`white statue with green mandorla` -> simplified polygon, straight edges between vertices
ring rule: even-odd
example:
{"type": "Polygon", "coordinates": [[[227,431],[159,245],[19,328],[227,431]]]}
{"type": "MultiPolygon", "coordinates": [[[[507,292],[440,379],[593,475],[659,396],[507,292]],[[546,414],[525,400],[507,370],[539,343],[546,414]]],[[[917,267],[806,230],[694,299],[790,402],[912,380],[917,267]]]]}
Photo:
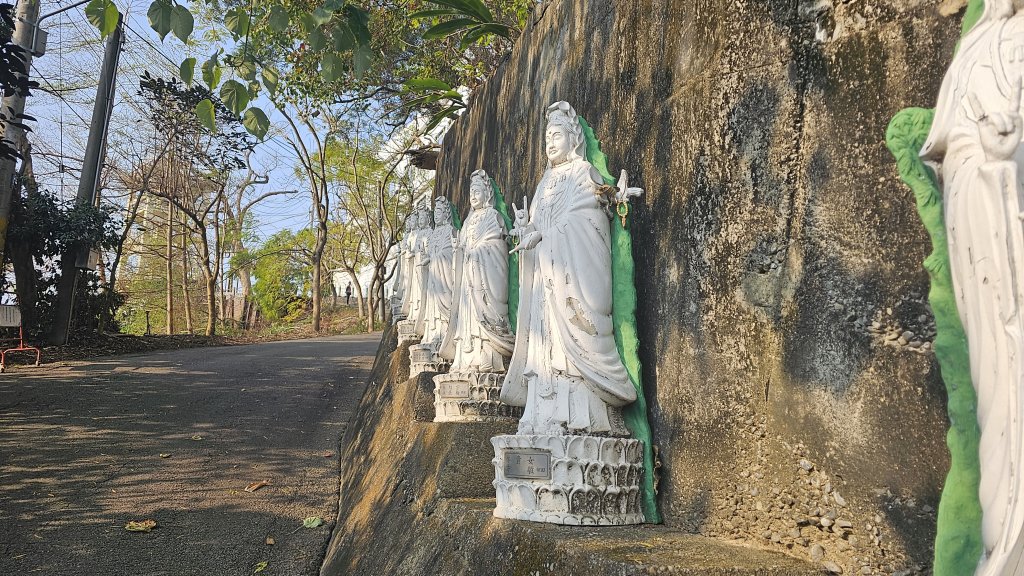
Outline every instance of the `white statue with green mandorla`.
{"type": "Polygon", "coordinates": [[[515,211],[515,225],[510,234],[519,241],[513,252],[521,254],[517,338],[500,397],[507,404],[525,407],[516,435],[494,437],[497,499],[496,516],[568,524],[630,524],[644,521],[638,501],[643,448],[639,440],[631,439],[621,411],[638,397],[616,345],[613,317],[611,234],[612,219],[610,204],[621,206],[644,191],[629,187],[624,170],[617,187],[606,186],[599,171],[587,160],[585,133],[575,110],[566,102],[556,102],[546,110],[545,149],[548,165],[530,203],[515,211]]]}

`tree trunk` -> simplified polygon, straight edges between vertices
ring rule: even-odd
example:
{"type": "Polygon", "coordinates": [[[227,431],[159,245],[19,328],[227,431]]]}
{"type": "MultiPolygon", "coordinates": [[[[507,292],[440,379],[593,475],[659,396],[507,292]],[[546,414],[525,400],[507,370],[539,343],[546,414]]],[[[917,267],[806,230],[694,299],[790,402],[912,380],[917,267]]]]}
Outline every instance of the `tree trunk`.
{"type": "MultiPolygon", "coordinates": [[[[212,274],[206,273],[206,291],[208,303],[207,307],[208,313],[206,332],[207,337],[216,335],[216,322],[218,317],[217,310],[217,299],[216,295],[217,285],[217,278],[212,274]]],[[[206,262],[208,267],[209,262],[206,262]]]]}
{"type": "MultiPolygon", "coordinates": [[[[167,216],[166,259],[166,332],[169,336],[175,333],[174,320],[173,279],[173,224],[174,204],[169,198],[167,204],[167,216]]],[[[188,310],[188,302],[186,298],[186,314],[188,310]]],[[[183,256],[188,253],[183,250],[183,256]]]]}
{"type": "Polygon", "coordinates": [[[353,269],[347,269],[352,284],[355,288],[357,300],[358,318],[364,318],[364,296],[362,288],[358,281],[358,279],[353,269]]]}

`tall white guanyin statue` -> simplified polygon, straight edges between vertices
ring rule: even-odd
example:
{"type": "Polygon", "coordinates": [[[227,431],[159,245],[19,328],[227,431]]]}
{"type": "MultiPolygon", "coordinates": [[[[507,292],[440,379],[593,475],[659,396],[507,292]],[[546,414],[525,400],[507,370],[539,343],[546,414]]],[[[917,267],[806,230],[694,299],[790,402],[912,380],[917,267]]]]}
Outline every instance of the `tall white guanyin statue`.
{"type": "Polygon", "coordinates": [[[410,238],[418,227],[418,212],[414,209],[406,219],[403,236],[398,245],[398,255],[395,274],[393,294],[391,299],[392,317],[396,323],[407,318],[404,309],[406,297],[409,291],[410,272],[409,268],[410,264],[406,263],[409,258],[410,250],[410,238]]]}
{"type": "Polygon", "coordinates": [[[509,325],[508,308],[508,248],[505,221],[495,206],[495,192],[485,170],[477,170],[471,176],[469,197],[470,211],[454,241],[454,292],[449,326],[439,351],[440,356],[451,362],[449,373],[435,376],[435,421],[479,422],[512,419],[521,415],[521,410],[501,403],[498,399],[507,360],[512,354],[514,336],[509,325]]]}
{"type": "Polygon", "coordinates": [[[423,328],[421,320],[426,282],[425,268],[427,259],[426,250],[431,228],[429,211],[422,207],[415,209],[416,216],[414,220],[416,227],[410,230],[407,236],[407,249],[403,256],[402,268],[405,281],[402,311],[407,318],[399,323],[399,342],[420,341],[423,333],[423,328]]]}
{"type": "Polygon", "coordinates": [[[484,170],[477,170],[471,176],[469,200],[471,209],[455,241],[454,294],[451,318],[448,331],[440,349],[441,355],[452,362],[451,371],[504,373],[506,360],[511,356],[514,340],[509,324],[508,311],[508,250],[506,240],[507,232],[503,218],[495,208],[495,200],[489,177],[484,170]]]}
{"type": "Polygon", "coordinates": [[[520,254],[520,286],[516,343],[499,398],[507,404],[525,407],[516,435],[494,436],[497,502],[495,516],[567,524],[629,524],[643,522],[638,499],[642,474],[642,443],[629,437],[620,409],[638,398],[618,351],[613,330],[610,201],[624,202],[643,191],[627,187],[624,173],[617,189],[605,185],[597,169],[587,161],[585,136],[575,110],[566,102],[556,102],[546,110],[545,151],[549,162],[528,208],[515,209],[515,226],[510,234],[519,241],[514,251],[520,254]]]}
{"type": "Polygon", "coordinates": [[[1024,301],[1024,230],[1022,226],[1024,187],[1022,132],[1021,84],[1024,73],[1024,3],[1019,0],[986,0],[982,18],[963,41],[944,79],[932,128],[921,156],[936,164],[941,176],[951,272],[957,307],[968,341],[972,381],[977,393],[977,415],[980,428],[980,492],[984,554],[977,568],[976,575],[1005,576],[1024,574],[1024,396],[1024,316],[1020,307],[1024,301]]]}
{"type": "Polygon", "coordinates": [[[457,232],[454,227],[450,202],[446,198],[440,197],[435,200],[434,217],[434,227],[426,244],[425,271],[425,283],[424,304],[422,308],[423,336],[421,344],[429,345],[436,351],[440,346],[448,327],[451,309],[453,289],[453,240],[457,232]]]}

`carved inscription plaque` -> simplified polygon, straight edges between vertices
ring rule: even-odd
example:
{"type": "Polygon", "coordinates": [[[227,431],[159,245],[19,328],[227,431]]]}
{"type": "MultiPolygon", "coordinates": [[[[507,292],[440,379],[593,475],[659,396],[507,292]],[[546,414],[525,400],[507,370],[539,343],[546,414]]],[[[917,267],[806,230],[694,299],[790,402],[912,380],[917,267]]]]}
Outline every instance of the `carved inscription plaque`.
{"type": "Polygon", "coordinates": [[[439,383],[439,393],[442,398],[470,398],[470,383],[467,381],[447,381],[439,383]]]}
{"type": "Polygon", "coordinates": [[[507,479],[514,479],[551,480],[551,455],[549,451],[533,450],[509,449],[504,451],[504,474],[507,479]]]}

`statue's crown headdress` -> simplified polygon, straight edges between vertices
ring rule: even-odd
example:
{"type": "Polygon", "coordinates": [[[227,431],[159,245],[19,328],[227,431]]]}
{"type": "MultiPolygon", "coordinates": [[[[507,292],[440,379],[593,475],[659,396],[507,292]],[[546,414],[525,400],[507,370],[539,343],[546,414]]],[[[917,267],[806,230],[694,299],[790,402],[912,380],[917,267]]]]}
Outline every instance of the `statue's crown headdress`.
{"type": "Polygon", "coordinates": [[[549,125],[559,126],[564,128],[572,143],[572,154],[577,157],[585,159],[586,155],[585,140],[580,122],[577,114],[573,107],[566,101],[559,101],[548,106],[545,114],[549,125]]]}

